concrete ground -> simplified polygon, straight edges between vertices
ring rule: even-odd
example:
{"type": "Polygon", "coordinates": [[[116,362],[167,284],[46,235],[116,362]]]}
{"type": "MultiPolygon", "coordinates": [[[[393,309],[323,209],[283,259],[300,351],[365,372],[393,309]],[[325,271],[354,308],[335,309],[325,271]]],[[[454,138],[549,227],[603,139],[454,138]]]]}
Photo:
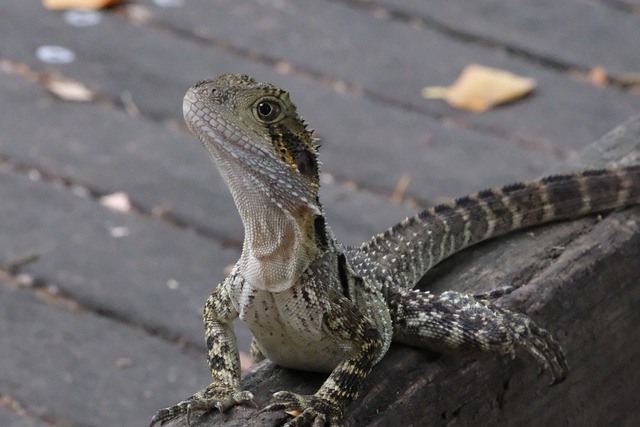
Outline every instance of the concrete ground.
{"type": "MultiPolygon", "coordinates": [[[[186,89],[197,81],[227,72],[246,73],[288,89],[302,114],[322,138],[323,200],[333,231],[346,244],[356,244],[423,207],[487,187],[539,176],[640,110],[640,2],[636,0],[499,1],[339,0],[155,0],[136,0],[94,16],[48,11],[37,1],[7,0],[0,3],[0,350],[0,426],[146,426],[154,412],[209,384],[200,314],[205,299],[239,255],[243,230],[228,191],[200,145],[187,132],[181,119],[181,100],[186,89]],[[423,100],[419,93],[424,86],[449,85],[469,62],[492,66],[537,79],[536,92],[522,101],[481,114],[455,110],[442,101],[423,100]],[[96,94],[90,102],[63,101],[46,88],[61,77],[79,82],[96,94]],[[109,207],[103,196],[125,192],[133,206],[121,212],[109,207]],[[599,66],[610,76],[604,84],[589,75],[599,66]],[[397,192],[398,183],[408,181],[407,191],[397,192]]],[[[249,333],[239,328],[241,350],[248,351],[249,333]]]]}

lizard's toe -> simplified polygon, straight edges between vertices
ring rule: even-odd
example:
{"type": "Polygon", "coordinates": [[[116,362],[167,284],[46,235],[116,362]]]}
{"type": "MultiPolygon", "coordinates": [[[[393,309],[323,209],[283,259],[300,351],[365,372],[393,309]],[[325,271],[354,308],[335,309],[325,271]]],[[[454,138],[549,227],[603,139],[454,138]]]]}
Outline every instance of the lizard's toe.
{"type": "Polygon", "coordinates": [[[326,425],[337,427],[342,416],[339,406],[328,400],[316,395],[301,395],[286,391],[282,391],[274,394],[272,400],[273,402],[259,412],[268,411],[283,411],[295,417],[290,421],[283,426],[288,427],[322,427],[326,425]]]}
{"type": "Polygon", "coordinates": [[[224,412],[233,406],[249,404],[257,408],[252,392],[233,389],[218,387],[211,385],[209,387],[184,400],[173,406],[159,410],[153,417],[151,422],[150,427],[154,427],[157,423],[163,424],[169,421],[186,415],[187,419],[187,424],[190,425],[190,421],[193,411],[199,411],[206,412],[215,409],[224,412]]]}

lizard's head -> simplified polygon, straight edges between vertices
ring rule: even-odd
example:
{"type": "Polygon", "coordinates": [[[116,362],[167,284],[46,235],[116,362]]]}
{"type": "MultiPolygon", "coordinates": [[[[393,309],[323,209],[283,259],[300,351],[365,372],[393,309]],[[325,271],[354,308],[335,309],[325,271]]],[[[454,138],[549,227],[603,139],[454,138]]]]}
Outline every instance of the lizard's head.
{"type": "Polygon", "coordinates": [[[319,177],[316,145],[305,123],[297,114],[295,105],[290,101],[288,93],[272,85],[259,83],[247,75],[226,74],[211,80],[199,82],[187,91],[183,104],[183,113],[187,125],[203,144],[222,174],[237,202],[237,196],[253,194],[257,197],[267,197],[271,202],[295,215],[299,215],[301,209],[308,208],[316,215],[322,212],[318,201],[319,177]]]}
{"type": "Polygon", "coordinates": [[[272,85],[258,83],[250,77],[242,75],[223,75],[213,80],[203,81],[190,88],[184,97],[183,112],[187,125],[207,149],[229,187],[243,222],[245,230],[245,238],[240,262],[244,277],[254,287],[275,292],[283,291],[296,283],[301,273],[328,245],[327,231],[318,198],[319,184],[318,162],[313,138],[286,92],[272,85]]]}

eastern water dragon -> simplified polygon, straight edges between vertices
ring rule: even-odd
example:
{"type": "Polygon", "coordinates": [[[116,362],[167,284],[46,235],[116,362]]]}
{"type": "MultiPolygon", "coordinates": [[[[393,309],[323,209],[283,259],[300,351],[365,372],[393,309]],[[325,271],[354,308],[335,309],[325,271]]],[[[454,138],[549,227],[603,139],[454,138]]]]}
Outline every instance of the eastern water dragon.
{"type": "Polygon", "coordinates": [[[514,184],[482,191],[420,212],[358,247],[345,247],[336,240],[326,222],[319,198],[319,168],[316,142],[285,91],[243,75],[224,75],[191,86],[184,98],[183,111],[188,128],[202,143],[230,189],[245,229],[242,253],[229,276],[215,288],[204,307],[204,322],[209,365],[213,379],[211,385],[174,406],[156,412],[151,425],[186,415],[188,422],[192,411],[226,410],[234,405],[253,403],[253,393],[241,390],[239,356],[232,323],[239,316],[253,334],[252,354],[255,359],[267,358],[284,367],[331,373],[315,395],[300,395],[285,391],[275,393],[271,404],[263,410],[283,410],[294,416],[286,426],[338,425],[348,404],[356,398],[363,381],[394,341],[444,352],[468,354],[512,354],[519,348],[529,353],[550,370],[555,382],[563,381],[568,371],[564,353],[552,335],[525,315],[496,306],[493,301],[500,292],[474,295],[450,291],[438,294],[412,289],[429,269],[447,257],[471,245],[511,231],[551,221],[582,216],[640,203],[640,166],[585,171],[514,184]]]}

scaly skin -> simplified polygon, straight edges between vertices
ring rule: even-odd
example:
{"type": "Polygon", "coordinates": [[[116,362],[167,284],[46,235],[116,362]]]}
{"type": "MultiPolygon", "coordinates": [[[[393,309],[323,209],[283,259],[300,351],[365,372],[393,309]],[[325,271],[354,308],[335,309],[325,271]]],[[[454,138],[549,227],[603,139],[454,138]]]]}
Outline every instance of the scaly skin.
{"type": "Polygon", "coordinates": [[[204,319],[208,358],[213,381],[207,388],[169,408],[156,412],[150,426],[198,411],[225,410],[234,405],[254,403],[252,393],[241,390],[239,361],[232,321],[239,316],[253,333],[252,355],[290,368],[331,373],[317,393],[308,396],[282,391],[274,394],[273,403],[262,410],[282,410],[295,415],[285,426],[338,425],[348,404],[356,398],[362,383],[393,341],[440,351],[469,354],[513,354],[518,348],[529,352],[551,371],[554,381],[562,381],[568,373],[564,353],[550,334],[524,315],[495,306],[492,301],[509,290],[500,290],[483,295],[469,295],[451,291],[438,295],[412,289],[416,282],[436,263],[472,244],[521,228],[640,203],[640,166],[555,176],[484,191],[427,210],[405,220],[357,248],[342,248],[326,224],[318,196],[319,176],[316,144],[286,92],[243,75],[226,75],[194,85],[185,95],[183,110],[187,126],[203,144],[229,187],[246,231],[242,254],[230,275],[218,286],[205,304],[204,319]]]}

